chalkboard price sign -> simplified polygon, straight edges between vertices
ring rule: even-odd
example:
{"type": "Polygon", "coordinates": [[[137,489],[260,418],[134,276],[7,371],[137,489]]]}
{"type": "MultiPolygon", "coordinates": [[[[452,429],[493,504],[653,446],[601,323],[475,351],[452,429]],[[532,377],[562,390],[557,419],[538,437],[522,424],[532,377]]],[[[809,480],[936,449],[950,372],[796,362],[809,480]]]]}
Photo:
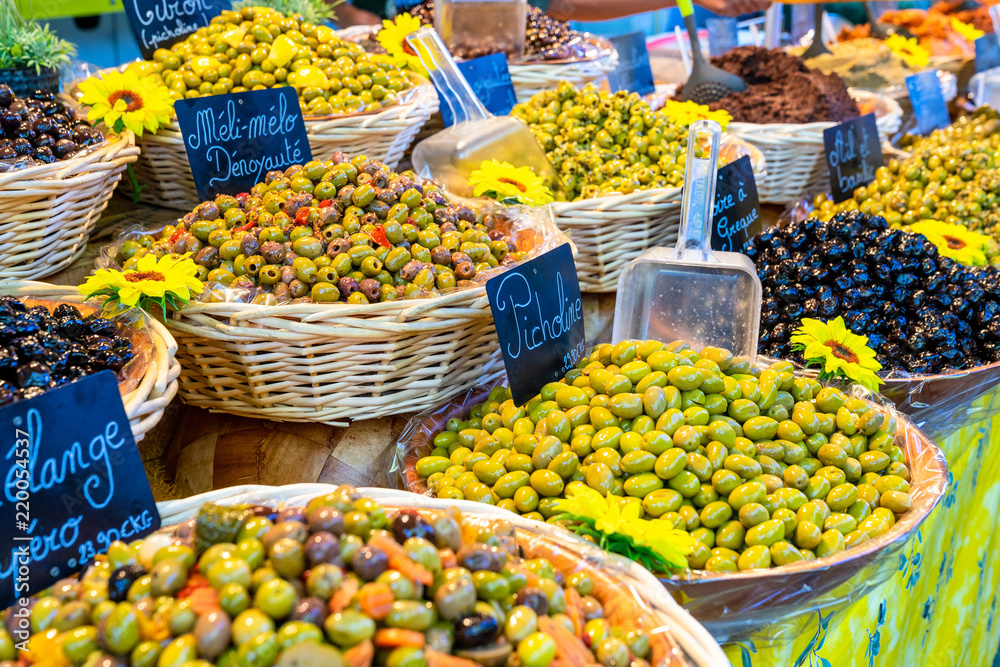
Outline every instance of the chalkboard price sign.
{"type": "Polygon", "coordinates": [[[976,72],[980,72],[1000,67],[1000,40],[995,32],[989,32],[975,40],[974,44],[975,52],[975,68],[976,72]]]}
{"type": "Polygon", "coordinates": [[[208,25],[210,20],[225,10],[231,9],[231,0],[124,0],[124,9],[144,59],[151,59],[155,51],[160,48],[167,48],[200,28],[208,25]]]}
{"type": "MultiPolygon", "coordinates": [[[[105,370],[32,398],[0,407],[0,473],[3,483],[0,507],[0,608],[9,606],[78,571],[116,540],[131,541],[159,529],[160,519],[122,403],[115,374],[105,370]]],[[[19,636],[15,625],[15,643],[28,638],[19,636]]]]}
{"type": "Polygon", "coordinates": [[[218,194],[236,194],[249,191],[254,184],[261,182],[268,171],[279,170],[311,160],[312,156],[296,91],[291,86],[175,101],[175,109],[188,159],[200,199],[212,199],[218,194]]]}
{"type": "Polygon", "coordinates": [[[876,170],[883,165],[883,160],[876,121],[874,114],[868,114],[859,118],[853,119],[824,130],[824,144],[832,194],[835,202],[841,202],[851,197],[855,189],[872,181],[876,170]]]}
{"type": "MultiPolygon", "coordinates": [[[[508,115],[517,102],[508,67],[507,56],[502,53],[496,53],[458,63],[458,68],[472,88],[476,96],[489,112],[499,116],[508,115]]],[[[449,127],[455,122],[448,104],[442,104],[441,111],[445,126],[449,127]]]]}
{"type": "Polygon", "coordinates": [[[712,249],[716,251],[731,251],[740,252],[746,241],[761,230],[761,222],[758,195],[750,157],[744,156],[733,162],[720,168],[718,174],[713,212],[712,249]]]}
{"type": "Polygon", "coordinates": [[[906,83],[920,134],[927,134],[936,129],[947,127],[951,122],[946,103],[944,99],[939,78],[936,70],[928,70],[906,77],[906,83]]]}
{"type": "Polygon", "coordinates": [[[608,74],[609,86],[613,92],[624,90],[644,95],[654,92],[655,88],[644,33],[636,32],[610,38],[618,53],[619,61],[617,68],[608,74]]]}
{"type": "Polygon", "coordinates": [[[486,282],[486,289],[494,320],[513,399],[518,405],[527,402],[547,383],[561,379],[565,373],[573,368],[586,351],[581,295],[570,244],[563,244],[555,249],[515,267],[486,282]]]}

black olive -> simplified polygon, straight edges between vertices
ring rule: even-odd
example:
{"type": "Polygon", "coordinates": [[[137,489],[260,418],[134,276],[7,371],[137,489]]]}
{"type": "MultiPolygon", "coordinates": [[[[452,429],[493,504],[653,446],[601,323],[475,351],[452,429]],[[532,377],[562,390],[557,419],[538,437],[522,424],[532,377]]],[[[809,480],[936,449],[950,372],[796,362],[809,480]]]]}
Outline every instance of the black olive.
{"type": "Polygon", "coordinates": [[[454,635],[455,646],[459,648],[474,648],[488,645],[496,641],[500,634],[500,627],[496,618],[490,615],[475,613],[460,618],[455,624],[454,635]]]}
{"type": "Polygon", "coordinates": [[[436,532],[432,526],[415,511],[404,511],[399,514],[393,519],[392,526],[392,531],[395,538],[401,544],[411,537],[416,537],[425,539],[436,544],[436,532]]]}
{"type": "Polygon", "coordinates": [[[129,564],[115,569],[111,574],[108,581],[108,598],[113,602],[122,602],[126,600],[129,589],[135,581],[147,573],[142,566],[138,564],[129,564]]]}

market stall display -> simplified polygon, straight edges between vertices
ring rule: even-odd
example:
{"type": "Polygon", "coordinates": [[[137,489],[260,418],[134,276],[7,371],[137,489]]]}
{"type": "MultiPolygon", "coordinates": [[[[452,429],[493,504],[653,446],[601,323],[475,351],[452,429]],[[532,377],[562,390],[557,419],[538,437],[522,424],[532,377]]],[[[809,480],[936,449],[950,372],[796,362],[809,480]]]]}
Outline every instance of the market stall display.
{"type": "Polygon", "coordinates": [[[397,175],[382,163],[358,155],[350,161],[338,153],[333,159],[275,172],[255,192],[236,198],[221,196],[185,216],[168,236],[137,231],[125,235],[108,252],[108,262],[131,261],[137,254],[193,251],[209,284],[200,299],[169,315],[165,324],[179,342],[178,358],[185,370],[180,380],[181,397],[192,405],[238,414],[286,421],[313,421],[341,425],[352,419],[368,419],[429,408],[503,371],[484,281],[518,259],[532,257],[567,241],[549,222],[513,210],[479,211],[456,205],[430,184],[412,186],[412,175],[397,175]]]}
{"type": "MultiPolygon", "coordinates": [[[[973,41],[983,32],[956,19],[937,12],[918,9],[887,10],[879,16],[879,22],[904,28],[916,37],[920,46],[930,52],[931,56],[939,59],[963,59],[974,55],[973,41]]],[[[867,39],[872,37],[870,26],[865,23],[850,28],[845,27],[838,36],[838,41],[844,42],[859,39],[867,39]]]]}
{"type": "Polygon", "coordinates": [[[134,162],[139,154],[134,135],[128,129],[116,134],[91,127],[75,109],[55,100],[52,93],[40,90],[28,95],[16,95],[10,87],[0,83],[0,205],[5,213],[0,223],[0,273],[8,279],[34,279],[54,274],[68,266],[82,254],[92,231],[127,166],[134,162]]]}
{"type": "MultiPolygon", "coordinates": [[[[188,98],[290,85],[299,91],[310,148],[318,158],[338,150],[368,154],[395,167],[426,120],[437,110],[438,102],[432,86],[419,75],[403,70],[389,58],[368,56],[361,46],[344,41],[329,27],[312,25],[265,8],[244,8],[238,12],[226,11],[186,39],[155,53],[153,61],[133,63],[125,69],[161,80],[175,98],[188,98]]],[[[139,141],[143,152],[134,168],[140,185],[139,200],[172,208],[189,209],[200,203],[176,120],[139,141]]]]}
{"type": "Polygon", "coordinates": [[[0,281],[0,405],[16,400],[29,398],[73,379],[106,369],[114,371],[119,379],[119,387],[134,438],[138,441],[159,421],[165,408],[175,395],[180,367],[175,359],[176,343],[161,323],[151,319],[141,320],[142,329],[101,318],[97,307],[82,300],[75,288],[25,281],[0,281]]]}
{"type": "Polygon", "coordinates": [[[903,111],[895,101],[885,96],[865,91],[849,91],[840,76],[809,69],[800,58],[779,49],[746,46],[733,49],[723,57],[711,59],[713,63],[747,81],[748,88],[742,92],[731,94],[708,106],[729,113],[733,119],[728,128],[730,134],[758,148],[766,160],[767,175],[756,182],[761,203],[785,204],[798,198],[826,190],[827,173],[823,150],[823,131],[837,123],[871,112],[875,113],[880,135],[885,140],[899,128],[903,111]]]}

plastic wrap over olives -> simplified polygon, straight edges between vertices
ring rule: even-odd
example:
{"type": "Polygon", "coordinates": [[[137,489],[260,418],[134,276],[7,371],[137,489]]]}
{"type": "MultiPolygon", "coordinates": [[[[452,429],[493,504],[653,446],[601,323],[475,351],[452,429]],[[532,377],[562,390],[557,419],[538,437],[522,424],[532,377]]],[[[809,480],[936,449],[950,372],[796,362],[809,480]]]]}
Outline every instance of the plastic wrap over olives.
{"type": "Polygon", "coordinates": [[[511,212],[484,213],[451,200],[434,182],[416,183],[411,173],[396,174],[379,162],[358,156],[351,159],[339,152],[325,162],[315,161],[266,174],[265,182],[238,196],[221,195],[202,204],[156,235],[142,235],[122,241],[116,250],[116,261],[127,269],[144,254],[190,254],[199,267],[199,277],[216,285],[202,296],[202,300],[252,300],[256,303],[272,304],[293,301],[369,303],[421,297],[439,291],[469,286],[478,274],[497,266],[511,264],[524,256],[508,233],[511,212]]]}
{"type": "Polygon", "coordinates": [[[0,630],[0,662],[25,657],[32,663],[180,667],[184,665],[239,665],[353,667],[538,667],[578,665],[649,667],[653,650],[638,618],[624,621],[620,604],[605,616],[603,604],[608,578],[592,576],[585,565],[568,575],[544,558],[521,559],[511,539],[454,511],[391,512],[347,486],[300,506],[277,511],[267,507],[204,505],[192,522],[132,543],[115,542],[76,579],[66,579],[29,601],[30,632],[22,655],[15,649],[13,625],[0,630]]]}

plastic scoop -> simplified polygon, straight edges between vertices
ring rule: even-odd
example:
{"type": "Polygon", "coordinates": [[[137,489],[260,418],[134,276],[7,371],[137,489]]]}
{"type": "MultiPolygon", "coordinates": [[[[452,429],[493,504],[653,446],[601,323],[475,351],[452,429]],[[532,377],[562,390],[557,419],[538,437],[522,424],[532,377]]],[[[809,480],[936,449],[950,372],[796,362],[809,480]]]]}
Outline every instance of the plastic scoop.
{"type": "Polygon", "coordinates": [[[812,42],[808,49],[803,53],[802,58],[806,60],[825,54],[831,53],[824,43],[823,36],[823,27],[824,3],[816,3],[814,6],[814,26],[812,42]]]}
{"type": "Polygon", "coordinates": [[[490,114],[476,96],[432,27],[425,27],[408,36],[407,40],[416,51],[438,90],[442,102],[450,107],[455,121],[452,126],[420,142],[414,149],[412,159],[414,170],[420,177],[435,180],[448,190],[460,196],[472,197],[468,179],[472,171],[480,168],[482,162],[492,159],[508,162],[516,167],[529,167],[546,182],[554,192],[562,189],[556,172],[527,126],[509,116],[496,117],[490,114]]]}
{"type": "Polygon", "coordinates": [[[693,6],[691,0],[678,0],[678,5],[685,23],[691,47],[692,69],[689,77],[682,90],[681,97],[682,101],[692,101],[698,104],[705,105],[715,102],[733,92],[741,92],[747,88],[747,84],[738,76],[714,66],[705,60],[701,50],[696,26],[693,14],[693,6]]]}
{"type": "Polygon", "coordinates": [[[721,129],[715,121],[699,120],[690,126],[679,241],[675,248],[650,248],[625,267],[619,279],[613,333],[613,341],[649,338],[667,342],[681,338],[697,349],[707,346],[716,346],[728,349],[735,355],[754,358],[757,349],[762,287],[753,263],[747,256],[733,252],[713,252],[711,248],[712,208],[714,203],[721,129]],[[707,157],[697,157],[695,150],[709,136],[711,148],[707,157]]]}

